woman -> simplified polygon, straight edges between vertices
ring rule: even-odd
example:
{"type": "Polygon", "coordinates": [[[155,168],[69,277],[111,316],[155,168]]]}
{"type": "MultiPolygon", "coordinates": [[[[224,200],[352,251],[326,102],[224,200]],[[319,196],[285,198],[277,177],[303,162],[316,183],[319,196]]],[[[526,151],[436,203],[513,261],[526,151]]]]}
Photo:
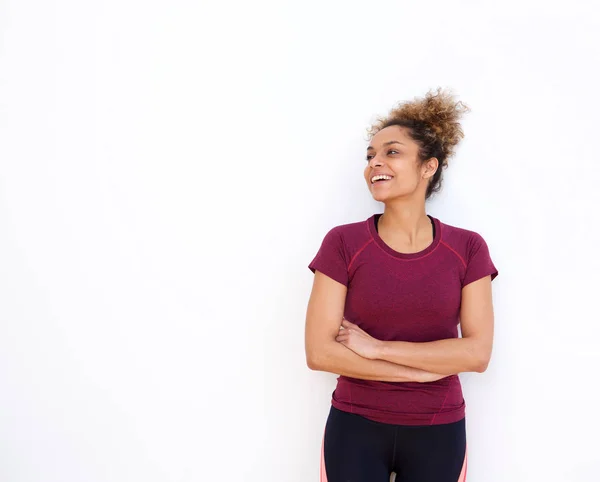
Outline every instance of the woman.
{"type": "Polygon", "coordinates": [[[372,198],[385,204],[384,212],[362,221],[333,227],[325,236],[319,250],[309,267],[315,275],[306,316],[306,355],[309,368],[339,374],[323,436],[321,482],[389,482],[392,471],[396,473],[396,482],[454,482],[466,480],[465,407],[458,372],[485,372],[491,355],[493,331],[492,281],[498,274],[481,234],[447,224],[425,213],[426,200],[441,188],[442,172],[463,134],[458,118],[470,109],[439,88],[436,93],[428,92],[424,98],[402,103],[370,128],[364,176],[372,198]],[[462,336],[458,337],[459,322],[462,336]]]}

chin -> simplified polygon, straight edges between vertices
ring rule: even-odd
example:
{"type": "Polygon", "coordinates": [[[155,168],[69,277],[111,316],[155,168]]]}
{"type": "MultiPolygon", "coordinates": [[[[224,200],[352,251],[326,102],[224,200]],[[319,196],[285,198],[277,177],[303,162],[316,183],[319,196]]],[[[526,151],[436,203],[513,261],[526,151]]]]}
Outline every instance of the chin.
{"type": "Polygon", "coordinates": [[[381,202],[383,202],[389,198],[389,196],[388,195],[374,194],[372,192],[372,196],[374,200],[381,202]]]}

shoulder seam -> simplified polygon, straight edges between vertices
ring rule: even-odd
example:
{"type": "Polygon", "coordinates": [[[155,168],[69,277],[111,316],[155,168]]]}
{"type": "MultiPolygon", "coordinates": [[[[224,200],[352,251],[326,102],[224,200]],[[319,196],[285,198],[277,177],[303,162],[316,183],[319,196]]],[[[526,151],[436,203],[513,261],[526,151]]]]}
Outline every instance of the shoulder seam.
{"type": "Polygon", "coordinates": [[[467,264],[460,254],[453,248],[449,245],[443,240],[442,241],[441,239],[440,244],[442,244],[445,246],[457,256],[462,263],[465,268],[467,267],[467,264]]]}
{"type": "Polygon", "coordinates": [[[354,261],[363,250],[372,242],[373,242],[373,239],[371,238],[355,253],[350,262],[348,266],[348,271],[349,271],[354,261]]]}

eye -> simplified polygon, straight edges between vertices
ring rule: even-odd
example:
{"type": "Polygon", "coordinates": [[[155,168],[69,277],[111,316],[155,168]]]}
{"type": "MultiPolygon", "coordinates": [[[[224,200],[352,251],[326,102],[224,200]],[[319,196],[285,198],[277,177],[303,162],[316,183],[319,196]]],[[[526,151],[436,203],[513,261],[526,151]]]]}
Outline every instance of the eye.
{"type": "MultiPolygon", "coordinates": [[[[392,153],[400,154],[399,153],[399,151],[394,150],[390,150],[386,153],[389,155],[392,153]]],[[[367,161],[368,161],[374,156],[370,155],[367,155],[365,159],[367,161]]]]}

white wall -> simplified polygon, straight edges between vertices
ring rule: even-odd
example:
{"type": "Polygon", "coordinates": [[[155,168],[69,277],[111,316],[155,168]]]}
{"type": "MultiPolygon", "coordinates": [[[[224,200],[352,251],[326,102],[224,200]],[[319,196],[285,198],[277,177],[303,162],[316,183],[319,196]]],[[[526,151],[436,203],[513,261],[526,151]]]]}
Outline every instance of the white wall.
{"type": "Polygon", "coordinates": [[[491,482],[588,482],[599,477],[598,304],[599,243],[598,140],[600,29],[590,2],[532,2],[256,2],[5,0],[0,3],[0,425],[0,480],[10,482],[317,481],[321,438],[336,375],[308,371],[304,358],[304,316],[313,277],[307,267],[328,228],[363,219],[383,208],[371,199],[362,179],[366,126],[398,101],[422,95],[431,87],[450,87],[473,109],[463,123],[466,137],[446,173],[444,189],[427,208],[445,222],[481,232],[501,273],[494,283],[496,338],[493,359],[487,373],[462,375],[468,407],[469,480],[491,482]]]}

